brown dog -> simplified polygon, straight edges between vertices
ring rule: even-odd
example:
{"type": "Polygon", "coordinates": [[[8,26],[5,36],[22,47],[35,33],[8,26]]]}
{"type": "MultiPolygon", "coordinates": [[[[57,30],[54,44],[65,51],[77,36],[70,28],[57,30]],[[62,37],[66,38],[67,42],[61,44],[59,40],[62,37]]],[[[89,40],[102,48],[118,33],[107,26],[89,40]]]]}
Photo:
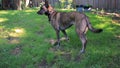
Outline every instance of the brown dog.
{"type": "Polygon", "coordinates": [[[76,31],[82,43],[82,50],[79,52],[84,53],[85,51],[85,50],[87,42],[86,35],[85,35],[87,31],[87,29],[88,29],[93,32],[95,33],[99,33],[102,32],[102,29],[96,29],[91,26],[90,21],[89,21],[87,16],[85,14],[77,12],[73,11],[75,12],[56,12],[48,3],[48,1],[45,1],[45,4],[42,5],[40,9],[37,13],[41,15],[43,14],[47,15],[51,24],[55,30],[56,31],[57,39],[57,47],[61,46],[60,45],[60,39],[59,35],[60,31],[62,31],[68,41],[68,37],[65,31],[65,30],[74,24],[76,28],[76,31]]]}

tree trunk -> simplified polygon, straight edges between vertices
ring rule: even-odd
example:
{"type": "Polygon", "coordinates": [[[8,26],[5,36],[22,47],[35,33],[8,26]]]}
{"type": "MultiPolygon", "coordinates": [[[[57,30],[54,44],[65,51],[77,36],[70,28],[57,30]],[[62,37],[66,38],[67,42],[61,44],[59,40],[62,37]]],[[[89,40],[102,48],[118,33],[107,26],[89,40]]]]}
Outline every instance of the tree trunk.
{"type": "Polygon", "coordinates": [[[8,10],[6,9],[8,9],[21,10],[21,0],[2,0],[2,9],[8,10]]]}
{"type": "Polygon", "coordinates": [[[39,3],[43,0],[31,0],[33,5],[33,7],[39,7],[39,3]]]}
{"type": "Polygon", "coordinates": [[[4,10],[10,9],[10,2],[9,4],[10,0],[2,0],[2,9],[6,9],[4,10]]]}
{"type": "Polygon", "coordinates": [[[13,9],[17,10],[21,10],[21,5],[22,1],[20,0],[13,0],[13,9]]]}
{"type": "Polygon", "coordinates": [[[8,9],[19,10],[23,9],[29,5],[31,7],[39,7],[39,3],[43,0],[2,0],[2,8],[7,10],[8,9]]]}
{"type": "Polygon", "coordinates": [[[30,0],[25,0],[25,7],[28,7],[29,3],[30,0]]]}
{"type": "Polygon", "coordinates": [[[24,4],[24,7],[28,7],[30,0],[22,0],[22,4],[24,4]]]}

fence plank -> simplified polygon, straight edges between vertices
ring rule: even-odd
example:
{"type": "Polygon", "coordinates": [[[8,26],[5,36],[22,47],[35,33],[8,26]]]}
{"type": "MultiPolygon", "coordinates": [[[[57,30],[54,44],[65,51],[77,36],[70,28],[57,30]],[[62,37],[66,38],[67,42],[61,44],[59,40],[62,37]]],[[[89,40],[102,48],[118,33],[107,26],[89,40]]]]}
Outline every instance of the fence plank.
{"type": "Polygon", "coordinates": [[[120,9],[120,0],[117,0],[116,3],[117,10],[118,9],[120,9]]]}

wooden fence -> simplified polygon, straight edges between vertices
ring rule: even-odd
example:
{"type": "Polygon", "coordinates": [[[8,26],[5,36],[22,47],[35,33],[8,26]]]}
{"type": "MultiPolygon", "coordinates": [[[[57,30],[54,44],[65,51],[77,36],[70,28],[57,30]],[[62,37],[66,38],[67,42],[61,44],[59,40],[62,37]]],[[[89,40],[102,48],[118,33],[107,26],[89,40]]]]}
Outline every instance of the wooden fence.
{"type": "MultiPolygon", "coordinates": [[[[120,0],[73,0],[74,4],[79,5],[92,5],[94,9],[95,8],[106,9],[112,9],[110,10],[114,9],[112,10],[117,9],[119,9],[120,11],[120,0]]],[[[54,6],[55,6],[55,3],[60,1],[58,0],[49,0],[50,3],[54,6]]],[[[68,0],[68,1],[69,1],[70,0],[68,0]]]]}
{"type": "MultiPolygon", "coordinates": [[[[73,0],[74,7],[76,5],[92,5],[94,9],[95,8],[106,9],[114,10],[116,9],[120,10],[120,0],[73,0]]],[[[22,1],[20,0],[1,0],[3,1],[0,0],[2,4],[2,6],[5,10],[6,9],[10,8],[10,5],[11,2],[8,1],[16,1],[14,2],[18,1],[22,1]]],[[[56,7],[56,3],[58,7],[59,5],[61,8],[61,4],[60,1],[62,0],[48,0],[49,2],[52,6],[56,7]]],[[[32,1],[32,6],[37,7],[39,6],[39,3],[43,0],[23,0],[25,1],[29,1],[27,2],[32,1]]],[[[64,1],[68,1],[70,0],[66,0],[64,1]]],[[[19,4],[18,2],[17,6],[19,4]]],[[[11,6],[12,5],[14,4],[11,4],[11,6]]],[[[26,5],[28,5],[27,3],[26,5]]]]}
{"type": "Polygon", "coordinates": [[[75,3],[81,5],[88,5],[88,4],[93,6],[93,8],[98,8],[103,9],[101,8],[106,9],[120,9],[120,0],[74,0],[75,3]]]}

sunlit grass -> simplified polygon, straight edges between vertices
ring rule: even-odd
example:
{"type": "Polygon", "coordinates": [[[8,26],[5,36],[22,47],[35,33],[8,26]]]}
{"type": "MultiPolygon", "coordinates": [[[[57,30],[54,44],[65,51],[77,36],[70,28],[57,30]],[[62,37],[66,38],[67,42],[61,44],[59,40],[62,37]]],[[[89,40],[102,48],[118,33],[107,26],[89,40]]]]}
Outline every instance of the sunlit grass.
{"type": "Polygon", "coordinates": [[[25,35],[25,30],[22,28],[15,28],[10,31],[12,31],[9,35],[13,37],[19,37],[25,35]]]}
{"type": "Polygon", "coordinates": [[[8,14],[8,12],[6,11],[0,11],[0,14],[8,14]]]}
{"type": "Polygon", "coordinates": [[[25,10],[25,12],[32,12],[36,10],[34,10],[25,10]]]}
{"type": "Polygon", "coordinates": [[[9,20],[5,18],[0,18],[0,23],[4,23],[2,22],[9,20]]]}

